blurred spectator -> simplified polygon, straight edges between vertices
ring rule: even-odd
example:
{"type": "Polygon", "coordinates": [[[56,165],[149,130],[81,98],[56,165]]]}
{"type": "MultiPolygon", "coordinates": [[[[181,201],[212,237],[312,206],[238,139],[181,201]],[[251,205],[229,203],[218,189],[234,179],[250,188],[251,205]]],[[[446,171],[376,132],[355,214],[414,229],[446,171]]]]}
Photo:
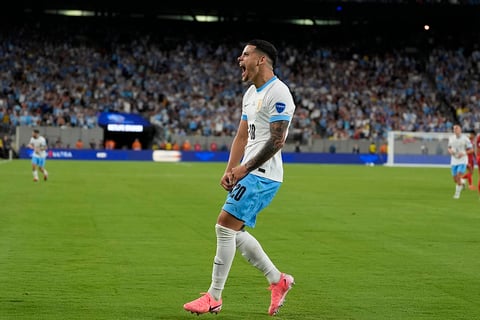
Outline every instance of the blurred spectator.
{"type": "Polygon", "coordinates": [[[371,141],[369,147],[369,153],[372,154],[376,154],[377,152],[377,147],[374,141],[371,141]]]}
{"type": "Polygon", "coordinates": [[[55,148],[63,148],[63,146],[62,142],[60,138],[58,138],[55,142],[55,148]]]}
{"type": "Polygon", "coordinates": [[[426,155],[428,155],[428,147],[424,144],[422,144],[421,147],[421,154],[426,155]]]}
{"type": "Polygon", "coordinates": [[[223,142],[220,148],[221,149],[219,150],[224,152],[229,151],[229,148],[227,144],[225,143],[227,142],[223,142]]]}
{"type": "Polygon", "coordinates": [[[352,149],[352,153],[357,154],[361,153],[360,152],[360,149],[358,144],[354,144],[353,148],[352,149]]]}
{"type": "Polygon", "coordinates": [[[6,151],[5,145],[4,138],[0,138],[0,158],[8,158],[8,155],[6,151]]]}
{"type": "Polygon", "coordinates": [[[296,140],[298,141],[295,141],[295,152],[299,153],[301,152],[300,141],[296,140]]]}
{"type": "Polygon", "coordinates": [[[195,142],[194,146],[194,150],[197,151],[201,151],[202,149],[201,145],[198,141],[196,142],[195,142]]]}
{"type": "Polygon", "coordinates": [[[336,148],[335,144],[332,143],[329,147],[329,153],[334,154],[336,153],[336,148]]]}
{"type": "Polygon", "coordinates": [[[82,139],[78,139],[76,142],[75,147],[77,149],[83,149],[84,147],[84,145],[82,139]]]}
{"type": "Polygon", "coordinates": [[[388,146],[386,142],[383,142],[380,146],[379,150],[380,154],[385,155],[388,153],[388,146]]]}
{"type": "Polygon", "coordinates": [[[218,150],[218,146],[216,142],[214,141],[213,140],[210,144],[210,151],[212,151],[216,152],[218,150]]]}
{"type": "Polygon", "coordinates": [[[172,146],[172,150],[179,151],[180,149],[180,145],[175,141],[173,141],[172,146]]]}
{"type": "Polygon", "coordinates": [[[182,150],[186,151],[190,151],[192,148],[190,141],[188,139],[184,140],[184,141],[182,145],[182,150]]]}
{"type": "Polygon", "coordinates": [[[4,156],[5,158],[9,158],[11,152],[13,158],[18,158],[18,155],[13,146],[13,140],[10,135],[4,135],[2,143],[3,143],[4,156]]]}
{"type": "Polygon", "coordinates": [[[138,151],[142,150],[142,145],[139,139],[137,138],[135,138],[132,144],[132,150],[138,151]]]}
{"type": "Polygon", "coordinates": [[[114,140],[113,139],[109,139],[105,141],[105,149],[110,150],[116,149],[115,148],[116,144],[114,140]]]}
{"type": "Polygon", "coordinates": [[[97,147],[96,143],[94,139],[95,138],[92,138],[89,143],[90,149],[95,150],[97,147]]]}

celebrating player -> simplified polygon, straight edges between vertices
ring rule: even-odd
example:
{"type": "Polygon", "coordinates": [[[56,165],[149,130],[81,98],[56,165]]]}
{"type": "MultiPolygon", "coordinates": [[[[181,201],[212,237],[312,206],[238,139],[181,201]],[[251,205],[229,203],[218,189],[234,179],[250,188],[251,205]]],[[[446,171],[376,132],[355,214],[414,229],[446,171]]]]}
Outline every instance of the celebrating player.
{"type": "Polygon", "coordinates": [[[294,282],[294,278],[290,275],[280,272],[264,251],[255,237],[245,230],[246,226],[254,229],[258,213],[271,203],[283,180],[283,166],[281,153],[295,109],[294,101],[289,89],[274,73],[277,51],[271,43],[263,40],[253,40],[248,42],[238,60],[242,73],[242,81],[252,83],[243,96],[241,119],[237,133],[233,141],[227,166],[220,183],[229,193],[218,217],[215,228],[217,240],[216,254],[214,258],[210,288],[203,296],[184,305],[184,309],[193,313],[218,313],[222,306],[222,294],[236,251],[239,250],[249,263],[254,266],[264,274],[270,284],[271,296],[271,303],[268,311],[269,315],[275,315],[282,305],[287,294],[294,282]]]}

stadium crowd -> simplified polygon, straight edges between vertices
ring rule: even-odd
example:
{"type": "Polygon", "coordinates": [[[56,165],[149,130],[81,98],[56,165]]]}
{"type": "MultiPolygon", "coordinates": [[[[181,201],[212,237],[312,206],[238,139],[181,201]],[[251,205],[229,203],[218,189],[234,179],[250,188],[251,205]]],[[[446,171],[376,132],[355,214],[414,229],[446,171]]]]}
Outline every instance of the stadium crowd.
{"type": "MultiPolygon", "coordinates": [[[[240,117],[239,107],[245,87],[240,80],[240,72],[236,59],[242,46],[239,40],[231,40],[188,37],[168,37],[137,31],[120,32],[116,29],[105,28],[93,34],[91,29],[55,30],[29,26],[19,26],[0,33],[0,123],[5,127],[25,126],[96,127],[98,113],[103,111],[137,113],[147,118],[161,129],[166,140],[172,135],[232,136],[240,117]]],[[[379,51],[363,51],[347,46],[323,46],[312,41],[292,44],[278,40],[279,64],[276,72],[292,89],[297,105],[296,116],[291,128],[297,136],[307,140],[311,136],[332,139],[384,139],[388,130],[437,131],[450,131],[455,121],[460,121],[466,131],[480,128],[480,89],[479,85],[480,51],[475,48],[445,48],[437,45],[426,51],[408,52],[405,47],[379,51]]]]}

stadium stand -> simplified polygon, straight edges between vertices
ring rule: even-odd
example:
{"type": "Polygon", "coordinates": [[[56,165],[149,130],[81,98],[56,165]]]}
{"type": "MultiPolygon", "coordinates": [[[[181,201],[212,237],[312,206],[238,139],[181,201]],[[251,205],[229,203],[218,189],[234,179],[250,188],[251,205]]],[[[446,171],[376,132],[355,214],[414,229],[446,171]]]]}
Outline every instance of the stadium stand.
{"type": "MultiPolygon", "coordinates": [[[[66,17],[45,13],[55,1],[35,3],[25,1],[19,13],[23,19],[4,19],[0,33],[0,80],[2,84],[0,95],[0,122],[2,131],[13,135],[17,126],[49,126],[63,128],[98,128],[97,117],[99,112],[123,112],[141,114],[158,128],[151,146],[183,137],[231,137],[239,120],[238,108],[244,87],[240,81],[236,60],[243,42],[253,37],[267,37],[276,43],[280,50],[278,75],[291,86],[298,107],[290,140],[310,145],[313,139],[383,141],[390,130],[411,131],[449,131],[454,122],[461,122],[466,131],[480,128],[480,92],[479,84],[480,52],[477,46],[479,29],[468,29],[477,24],[479,19],[469,19],[479,8],[474,1],[447,3],[440,1],[416,1],[413,5],[428,11],[434,26],[444,18],[445,4],[451,13],[454,27],[444,30],[439,26],[429,31],[420,29],[419,15],[411,15],[411,24],[397,19],[387,25],[385,21],[393,17],[391,10],[411,8],[412,1],[382,1],[361,6],[355,14],[332,12],[334,1],[306,1],[301,10],[289,12],[296,17],[305,13],[305,8],[328,11],[317,16],[323,18],[339,18],[343,24],[337,27],[297,26],[279,22],[266,26],[262,12],[237,12],[236,16],[215,1],[201,8],[191,7],[188,14],[212,12],[221,16],[222,21],[212,24],[154,19],[150,16],[137,19],[126,16],[127,9],[110,2],[82,2],[96,13],[95,17],[66,17]],[[403,22],[398,32],[391,24],[403,22]],[[243,22],[247,25],[238,31],[243,22]]],[[[156,13],[180,13],[181,8],[167,5],[168,9],[156,8],[156,13]]],[[[346,7],[359,4],[354,1],[341,2],[346,7]]],[[[285,12],[275,12],[277,17],[288,18],[285,12]]],[[[141,1],[136,10],[145,11],[141,1]]]]}

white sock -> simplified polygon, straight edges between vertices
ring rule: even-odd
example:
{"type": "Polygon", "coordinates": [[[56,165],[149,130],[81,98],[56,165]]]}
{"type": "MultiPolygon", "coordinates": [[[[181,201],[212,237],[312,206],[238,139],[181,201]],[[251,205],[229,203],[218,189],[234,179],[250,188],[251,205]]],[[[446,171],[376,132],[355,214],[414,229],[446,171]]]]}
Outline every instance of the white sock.
{"type": "Polygon", "coordinates": [[[236,252],[235,243],[236,231],[222,226],[216,223],[215,228],[217,239],[217,248],[213,266],[212,277],[212,281],[208,291],[217,301],[220,299],[236,252]]]}
{"type": "Polygon", "coordinates": [[[463,188],[464,187],[460,185],[456,185],[456,193],[459,194],[460,194],[463,188]]]}
{"type": "Polygon", "coordinates": [[[38,171],[34,170],[33,172],[32,170],[33,176],[34,179],[38,179],[38,171]]]}
{"type": "Polygon", "coordinates": [[[46,169],[45,168],[43,172],[44,176],[48,176],[48,173],[46,169]]]}
{"type": "Polygon", "coordinates": [[[265,252],[259,242],[248,232],[243,230],[238,232],[236,238],[236,244],[237,248],[249,263],[251,264],[261,271],[266,277],[269,283],[277,283],[280,281],[281,273],[276,267],[265,252]]]}

